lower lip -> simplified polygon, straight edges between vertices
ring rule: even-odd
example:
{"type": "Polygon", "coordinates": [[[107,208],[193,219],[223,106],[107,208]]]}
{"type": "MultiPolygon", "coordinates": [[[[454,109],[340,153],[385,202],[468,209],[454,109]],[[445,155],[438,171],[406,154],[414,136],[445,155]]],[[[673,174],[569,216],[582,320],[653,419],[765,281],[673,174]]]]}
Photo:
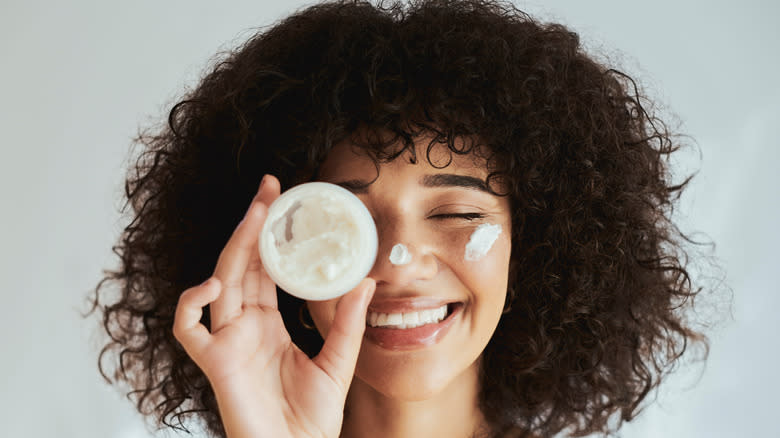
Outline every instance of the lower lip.
{"type": "Polygon", "coordinates": [[[388,350],[399,351],[411,350],[423,348],[436,344],[445,336],[454,322],[461,312],[463,305],[457,305],[449,315],[443,320],[437,323],[423,325],[418,327],[405,329],[367,326],[365,332],[365,337],[371,342],[380,347],[388,350]]]}

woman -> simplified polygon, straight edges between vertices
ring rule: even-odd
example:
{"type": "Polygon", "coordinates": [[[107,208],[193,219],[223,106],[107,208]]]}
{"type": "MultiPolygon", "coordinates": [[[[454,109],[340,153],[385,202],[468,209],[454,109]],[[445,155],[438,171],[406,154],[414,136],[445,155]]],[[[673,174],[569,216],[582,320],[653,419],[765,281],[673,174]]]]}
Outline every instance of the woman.
{"type": "Polygon", "coordinates": [[[216,436],[377,436],[574,436],[613,431],[636,415],[640,404],[692,342],[706,347],[705,337],[692,329],[682,313],[696,291],[686,271],[685,239],[670,220],[671,207],[688,181],[672,182],[664,161],[677,147],[661,121],[646,112],[632,79],[593,60],[579,48],[577,35],[556,24],[540,24],[507,4],[482,1],[425,1],[380,7],[344,0],[311,7],[258,34],[216,66],[192,93],[172,108],[166,128],[138,139],[147,147],[127,178],[127,197],[135,212],[116,249],[123,263],[100,284],[97,297],[111,341],[101,355],[102,370],[110,358],[118,358],[113,377],[131,384],[140,410],[175,428],[188,416],[197,416],[216,436]],[[306,303],[279,292],[263,271],[256,241],[269,205],[283,189],[311,180],[334,182],[352,190],[372,212],[379,234],[378,260],[364,282],[340,299],[306,303]],[[495,226],[495,241],[474,261],[465,252],[478,227],[495,226]],[[409,248],[409,263],[393,263],[388,254],[397,243],[409,248]],[[105,295],[108,284],[118,285],[122,294],[110,303],[105,295]],[[389,320],[414,313],[412,328],[389,320]],[[424,325],[418,321],[439,308],[443,313],[424,325]]]}

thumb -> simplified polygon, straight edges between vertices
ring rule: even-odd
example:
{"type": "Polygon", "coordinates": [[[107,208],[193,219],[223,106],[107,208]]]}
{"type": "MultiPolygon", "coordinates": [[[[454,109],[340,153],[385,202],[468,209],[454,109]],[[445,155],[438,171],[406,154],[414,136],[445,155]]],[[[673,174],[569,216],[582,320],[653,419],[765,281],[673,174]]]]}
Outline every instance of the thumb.
{"type": "Polygon", "coordinates": [[[355,289],[342,297],[336,307],[335,317],[322,349],[313,361],[343,389],[345,395],[352,380],[365,329],[367,308],[376,288],[375,280],[366,278],[355,289]]]}

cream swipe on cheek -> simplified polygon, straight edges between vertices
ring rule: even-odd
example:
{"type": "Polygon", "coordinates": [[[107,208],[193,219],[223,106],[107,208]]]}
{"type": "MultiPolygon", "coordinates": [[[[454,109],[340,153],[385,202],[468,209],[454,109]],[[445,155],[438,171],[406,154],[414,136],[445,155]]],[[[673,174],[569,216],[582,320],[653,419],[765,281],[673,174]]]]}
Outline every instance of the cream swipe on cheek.
{"type": "Polygon", "coordinates": [[[399,243],[394,245],[390,253],[389,258],[390,262],[394,265],[404,265],[410,263],[412,258],[410,253],[405,245],[399,243]]]}
{"type": "Polygon", "coordinates": [[[470,237],[470,239],[465,248],[464,259],[467,261],[478,261],[484,257],[492,247],[495,242],[502,231],[501,225],[495,224],[482,224],[476,228],[470,237]]]}

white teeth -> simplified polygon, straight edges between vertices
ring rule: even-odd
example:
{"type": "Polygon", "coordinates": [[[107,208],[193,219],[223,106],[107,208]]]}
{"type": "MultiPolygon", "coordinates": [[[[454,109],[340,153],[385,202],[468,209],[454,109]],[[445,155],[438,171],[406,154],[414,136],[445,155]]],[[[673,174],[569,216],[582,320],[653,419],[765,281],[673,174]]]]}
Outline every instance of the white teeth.
{"type": "Polygon", "coordinates": [[[417,327],[428,324],[439,322],[447,317],[447,305],[445,304],[438,308],[412,312],[402,313],[389,313],[368,312],[366,320],[368,325],[372,327],[390,327],[403,329],[417,327]]]}
{"type": "Polygon", "coordinates": [[[407,313],[403,314],[403,324],[409,327],[417,326],[419,324],[420,320],[420,313],[418,312],[414,312],[410,313],[407,313]]]}
{"type": "Polygon", "coordinates": [[[391,314],[387,314],[387,322],[386,324],[390,326],[399,326],[403,324],[403,315],[399,313],[395,313],[391,314]]]}

